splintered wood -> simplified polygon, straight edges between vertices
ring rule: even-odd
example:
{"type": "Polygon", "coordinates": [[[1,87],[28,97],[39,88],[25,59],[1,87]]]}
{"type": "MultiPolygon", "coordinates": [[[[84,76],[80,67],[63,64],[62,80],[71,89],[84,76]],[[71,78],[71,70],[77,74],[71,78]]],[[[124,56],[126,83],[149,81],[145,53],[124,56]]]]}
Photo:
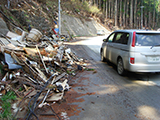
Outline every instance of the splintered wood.
{"type": "Polygon", "coordinates": [[[44,36],[35,41],[27,40],[23,33],[22,36],[15,33],[9,32],[4,38],[0,38],[0,43],[1,61],[3,67],[7,71],[4,75],[1,81],[0,88],[1,92],[11,90],[15,91],[16,95],[21,98],[27,97],[30,98],[36,95],[41,91],[41,93],[36,101],[42,100],[39,105],[41,108],[45,103],[46,101],[49,102],[57,101],[63,99],[64,91],[69,90],[69,86],[67,82],[68,82],[69,76],[73,76],[78,70],[82,70],[83,66],[83,60],[78,58],[72,51],[71,49],[66,47],[63,43],[63,40],[59,37],[55,39],[44,36]],[[51,81],[47,81],[53,74],[54,76],[51,81]],[[6,53],[10,55],[10,57],[5,56],[6,53]],[[14,61],[6,63],[6,59],[8,61],[14,61]],[[16,69],[15,65],[19,65],[16,69]]]}

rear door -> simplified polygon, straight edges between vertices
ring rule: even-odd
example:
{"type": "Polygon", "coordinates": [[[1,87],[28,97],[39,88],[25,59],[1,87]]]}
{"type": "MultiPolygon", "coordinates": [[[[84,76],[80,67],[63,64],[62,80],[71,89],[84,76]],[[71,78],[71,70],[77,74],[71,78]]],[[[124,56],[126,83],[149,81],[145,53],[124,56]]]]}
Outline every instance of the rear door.
{"type": "Polygon", "coordinates": [[[160,64],[160,34],[154,33],[136,33],[135,55],[136,59],[135,59],[136,64],[160,64]]]}
{"type": "Polygon", "coordinates": [[[129,49],[127,45],[128,43],[129,33],[123,32],[118,32],[116,33],[112,46],[113,44],[112,50],[111,61],[113,61],[113,63],[117,64],[117,60],[118,56],[122,57],[122,59],[126,61],[127,60],[129,59],[127,58],[128,56],[129,49]]]}

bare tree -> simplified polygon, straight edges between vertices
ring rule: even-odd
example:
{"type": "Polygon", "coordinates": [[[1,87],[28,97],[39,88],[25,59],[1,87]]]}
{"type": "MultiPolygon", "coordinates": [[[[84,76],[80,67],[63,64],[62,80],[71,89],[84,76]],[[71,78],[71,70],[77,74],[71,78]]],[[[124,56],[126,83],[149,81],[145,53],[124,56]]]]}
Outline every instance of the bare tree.
{"type": "Polygon", "coordinates": [[[111,20],[111,1],[109,0],[109,17],[111,20]]]}
{"type": "Polygon", "coordinates": [[[133,0],[131,0],[130,7],[130,27],[133,28],[133,0]]]}
{"type": "Polygon", "coordinates": [[[137,14],[136,16],[137,10],[137,0],[135,0],[134,7],[134,28],[137,28],[137,14]]]}
{"type": "Polygon", "coordinates": [[[106,0],[106,20],[108,17],[108,2],[107,1],[109,0],[106,0]]]}
{"type": "Polygon", "coordinates": [[[123,5],[124,12],[123,13],[123,27],[127,26],[126,25],[125,22],[126,24],[126,0],[124,0],[123,5]]]}
{"type": "Polygon", "coordinates": [[[153,17],[153,28],[155,28],[155,6],[156,8],[155,4],[155,0],[154,0],[154,4],[153,17]]]}
{"type": "Polygon", "coordinates": [[[115,26],[117,26],[117,0],[115,0],[115,26]]]}
{"type": "Polygon", "coordinates": [[[122,25],[122,0],[119,0],[120,4],[119,2],[120,6],[120,17],[119,15],[120,19],[119,17],[120,28],[122,25]]]}

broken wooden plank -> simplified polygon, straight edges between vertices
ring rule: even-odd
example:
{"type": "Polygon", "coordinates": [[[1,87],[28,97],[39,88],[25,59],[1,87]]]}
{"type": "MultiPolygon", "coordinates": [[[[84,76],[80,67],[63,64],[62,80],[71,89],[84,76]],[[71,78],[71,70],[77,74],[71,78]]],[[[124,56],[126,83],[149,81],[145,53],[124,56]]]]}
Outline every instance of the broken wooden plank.
{"type": "Polygon", "coordinates": [[[22,47],[17,47],[11,43],[7,44],[4,48],[5,49],[7,49],[15,51],[20,51],[18,52],[22,51],[23,52],[24,51],[22,47]]]}
{"type": "Polygon", "coordinates": [[[46,71],[46,73],[48,73],[48,69],[47,69],[45,64],[43,60],[39,50],[37,45],[36,44],[36,48],[39,54],[41,60],[46,71]]]}
{"type": "MultiPolygon", "coordinates": [[[[49,89],[46,94],[41,104],[39,104],[40,109],[43,105],[48,95],[51,90],[52,89],[49,89]]],[[[54,76],[53,80],[52,80],[51,84],[52,86],[54,82],[56,77],[54,76]]]]}
{"type": "Polygon", "coordinates": [[[64,46],[60,46],[60,47],[57,51],[57,56],[59,59],[61,63],[62,59],[64,51],[64,46]]]}
{"type": "Polygon", "coordinates": [[[23,60],[24,64],[25,64],[24,67],[25,71],[29,74],[31,74],[32,72],[33,77],[35,78],[33,79],[39,80],[39,83],[42,84],[41,82],[43,82],[43,83],[48,81],[42,77],[38,72],[37,74],[37,70],[36,72],[27,62],[23,60]]]}
{"type": "Polygon", "coordinates": [[[37,49],[35,48],[24,47],[23,49],[26,53],[28,55],[36,56],[37,52],[37,49]]]}
{"type": "Polygon", "coordinates": [[[67,74],[65,71],[64,73],[63,73],[57,77],[56,78],[54,82],[55,83],[56,82],[67,74]]]}
{"type": "Polygon", "coordinates": [[[18,37],[21,36],[17,34],[10,31],[5,35],[9,38],[9,39],[18,37]]]}
{"type": "Polygon", "coordinates": [[[47,102],[59,101],[60,100],[63,98],[64,92],[60,92],[62,93],[52,93],[52,96],[46,99],[47,102]]]}
{"type": "Polygon", "coordinates": [[[10,43],[4,38],[0,37],[0,42],[1,40],[0,44],[3,46],[4,46],[10,43]]]}
{"type": "Polygon", "coordinates": [[[38,91],[39,93],[39,90],[31,90],[31,93],[30,91],[28,92],[29,91],[24,92],[24,95],[30,98],[31,97],[37,94],[38,91]],[[29,94],[28,95],[28,93],[29,93],[29,94]]]}

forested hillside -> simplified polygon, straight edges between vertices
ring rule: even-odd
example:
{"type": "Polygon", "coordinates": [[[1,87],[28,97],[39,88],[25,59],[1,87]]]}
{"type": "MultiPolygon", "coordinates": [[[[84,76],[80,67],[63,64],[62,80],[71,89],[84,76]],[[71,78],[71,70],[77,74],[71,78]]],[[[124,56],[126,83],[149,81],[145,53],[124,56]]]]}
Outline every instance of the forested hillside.
{"type": "Polygon", "coordinates": [[[79,0],[82,2],[88,2],[92,5],[96,6],[102,11],[105,16],[106,19],[112,19],[114,23],[115,26],[118,26],[124,28],[141,28],[143,27],[152,29],[156,29],[160,26],[159,22],[158,22],[160,18],[159,13],[160,6],[159,5],[160,0],[79,0]]]}
{"type": "MultiPolygon", "coordinates": [[[[107,28],[112,29],[110,30],[119,29],[140,29],[144,28],[153,29],[157,30],[160,26],[160,23],[158,22],[160,18],[159,11],[159,0],[8,0],[3,1],[1,0],[0,5],[1,3],[1,10],[11,21],[16,22],[17,25],[24,29],[27,29],[28,25],[31,25],[31,27],[35,27],[39,26],[40,31],[44,27],[43,32],[45,28],[54,27],[55,20],[58,24],[58,2],[60,1],[61,9],[61,14],[66,15],[72,16],[73,17],[77,17],[82,20],[82,22],[93,19],[101,23],[107,28]]],[[[9,21],[6,19],[5,17],[5,21],[9,21]]]]}

